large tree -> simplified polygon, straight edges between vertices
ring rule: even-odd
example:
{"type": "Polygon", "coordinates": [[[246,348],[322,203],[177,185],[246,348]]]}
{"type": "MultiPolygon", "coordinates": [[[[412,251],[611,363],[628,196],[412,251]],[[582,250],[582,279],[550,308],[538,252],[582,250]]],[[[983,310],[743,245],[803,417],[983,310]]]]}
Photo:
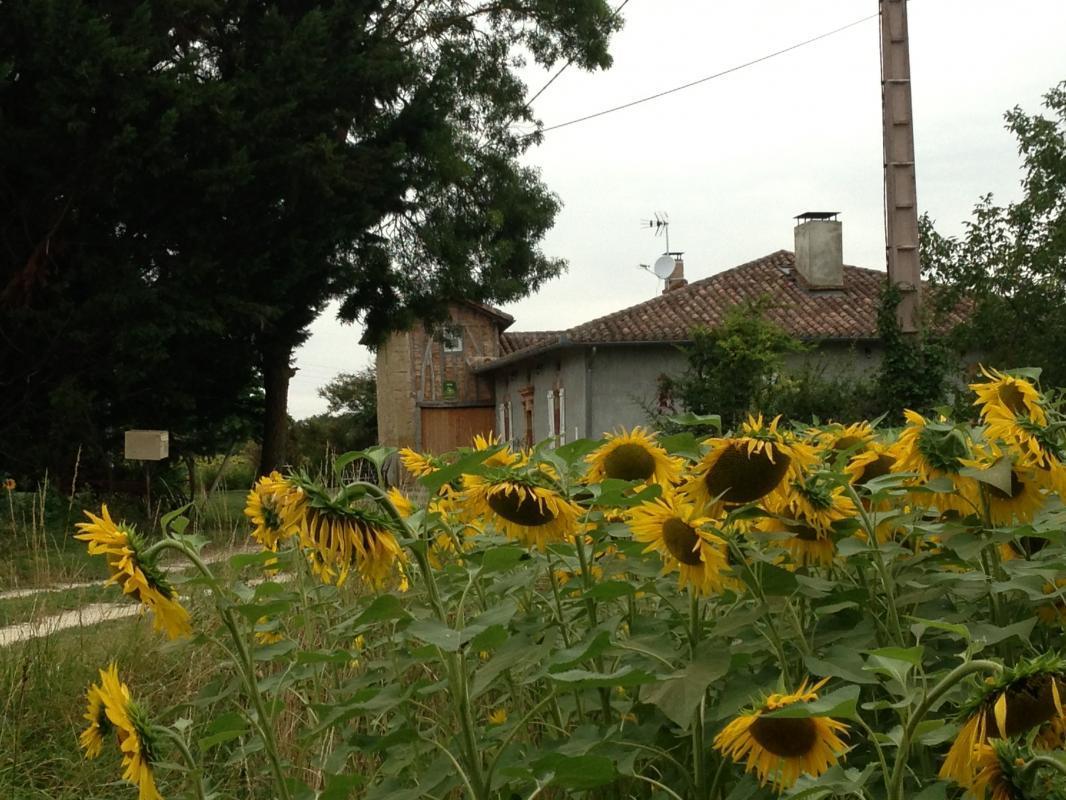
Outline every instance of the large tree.
{"type": "MultiPolygon", "coordinates": [[[[179,359],[173,376],[187,392],[216,370],[227,384],[204,396],[246,401],[248,365],[258,368],[265,404],[262,470],[281,464],[292,352],[329,300],[342,297],[342,317],[364,322],[368,344],[417,318],[432,319],[455,297],[502,303],[523,296],[564,266],[537,248],[558,209],[558,201],[518,158],[536,140],[535,125],[517,69],[524,57],[547,65],[564,59],[586,69],[608,65],[607,39],[619,23],[603,0],[485,0],[370,0],[296,1],[211,0],[134,3],[111,0],[11,0],[1,6],[0,29],[15,21],[0,61],[14,66],[0,76],[1,113],[19,115],[18,137],[35,142],[34,112],[22,114],[23,102],[66,114],[46,139],[56,150],[68,150],[63,134],[93,125],[100,108],[115,109],[116,125],[92,137],[69,162],[95,164],[70,214],[62,168],[21,177],[19,155],[2,154],[4,170],[20,175],[7,197],[14,206],[27,188],[48,198],[48,211],[19,209],[38,229],[8,264],[6,309],[34,307],[44,317],[72,299],[60,286],[48,297],[45,276],[77,273],[85,277],[89,307],[98,302],[109,317],[93,330],[125,326],[136,341],[143,316],[161,317],[165,333],[147,342],[162,359],[177,351],[201,356],[179,359]],[[95,94],[87,93],[76,63],[49,70],[45,54],[88,31],[100,33],[126,60],[98,78],[95,94]],[[96,191],[115,196],[91,229],[99,248],[72,248],[80,206],[97,204],[96,191]],[[114,299],[129,293],[138,313],[131,320],[111,311],[114,299]],[[34,254],[45,239],[52,243],[38,271],[34,254]],[[186,387],[187,366],[200,373],[186,387]],[[22,62],[35,64],[31,81],[22,62]],[[109,182],[111,170],[126,181],[109,182]]],[[[157,389],[135,375],[133,387],[151,397],[157,389]]],[[[13,222],[5,239],[17,238],[21,222],[13,222]]]]}
{"type": "Polygon", "coordinates": [[[923,262],[928,274],[946,290],[939,295],[944,307],[951,307],[962,297],[973,303],[973,314],[959,332],[965,346],[982,353],[987,362],[1003,367],[1042,366],[1046,384],[1066,386],[1066,295],[1066,81],[1045,95],[1046,115],[1028,115],[1018,107],[1006,114],[1007,126],[1017,137],[1023,162],[1022,199],[1005,206],[996,205],[991,195],[981,198],[961,237],[949,238],[938,234],[929,218],[923,218],[923,262]]]}

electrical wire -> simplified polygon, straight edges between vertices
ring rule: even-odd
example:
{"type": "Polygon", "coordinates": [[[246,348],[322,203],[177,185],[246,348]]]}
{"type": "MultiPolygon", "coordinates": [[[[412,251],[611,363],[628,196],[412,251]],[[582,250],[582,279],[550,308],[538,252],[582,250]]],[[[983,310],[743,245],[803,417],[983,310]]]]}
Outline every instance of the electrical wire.
{"type": "MultiPolygon", "coordinates": [[[[573,62],[573,58],[571,58],[548,80],[546,84],[531,97],[524,105],[526,109],[548,88],[552,85],[555,81],[573,62]]],[[[612,13],[608,19],[609,22],[614,19],[631,0],[624,0],[612,13]]]]}
{"type": "Polygon", "coordinates": [[[673,94],[724,76],[763,62],[842,32],[872,19],[878,18],[879,14],[875,13],[842,26],[744,63],[729,68],[705,77],[632,101],[564,122],[542,128],[538,131],[528,134],[527,138],[587,121],[673,94]]]}

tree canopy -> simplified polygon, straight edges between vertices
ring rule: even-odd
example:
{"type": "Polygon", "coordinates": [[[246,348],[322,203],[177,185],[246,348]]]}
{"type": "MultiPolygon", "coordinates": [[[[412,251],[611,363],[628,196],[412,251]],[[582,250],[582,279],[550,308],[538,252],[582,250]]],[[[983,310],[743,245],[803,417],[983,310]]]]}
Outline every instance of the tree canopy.
{"type": "Polygon", "coordinates": [[[1066,349],[1066,81],[1047,92],[1044,103],[1047,113],[1028,115],[1018,106],[1006,114],[1007,127],[1017,136],[1024,174],[1021,200],[1004,206],[996,205],[991,194],[981,197],[961,237],[942,237],[928,217],[923,219],[923,260],[928,275],[944,290],[938,295],[946,308],[965,298],[974,308],[968,323],[957,331],[965,347],[978,352],[992,364],[1042,367],[1044,385],[1066,386],[1066,364],[1061,355],[1066,349]]]}
{"type": "Polygon", "coordinates": [[[72,448],[91,430],[102,454],[121,428],[141,424],[173,429],[176,441],[210,450],[263,408],[263,470],[283,462],[287,391],[293,350],[307,335],[307,327],[332,298],[340,298],[342,318],[363,323],[370,345],[418,318],[435,319],[453,298],[506,303],[534,290],[565,266],[537,246],[559,209],[558,200],[519,157],[538,137],[518,70],[525,59],[597,69],[609,65],[608,37],[621,24],[604,0],[469,3],[462,0],[333,0],[262,3],[249,0],[180,0],[133,3],[116,0],[13,0],[0,6],[0,161],[4,258],[0,268],[0,340],[5,419],[3,457],[35,464],[27,444],[38,426],[50,427],[56,446],[72,448]]]}

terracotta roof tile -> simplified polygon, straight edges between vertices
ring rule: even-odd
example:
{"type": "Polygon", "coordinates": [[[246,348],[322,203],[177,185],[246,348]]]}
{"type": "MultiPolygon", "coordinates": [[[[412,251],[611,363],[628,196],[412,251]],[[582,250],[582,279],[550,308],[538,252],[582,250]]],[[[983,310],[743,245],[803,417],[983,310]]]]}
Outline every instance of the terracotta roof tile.
{"type": "MultiPolygon", "coordinates": [[[[887,275],[881,271],[845,265],[842,288],[811,289],[795,269],[795,257],[792,252],[781,250],[759,259],[710,276],[641,303],[560,332],[518,332],[502,334],[501,356],[510,361],[524,349],[541,349],[553,342],[575,344],[667,342],[689,341],[692,328],[700,325],[710,327],[720,324],[730,308],[741,302],[768,296],[772,303],[765,316],[799,339],[877,339],[877,314],[887,275]]],[[[949,325],[962,320],[960,312],[948,321],[949,325]]]]}

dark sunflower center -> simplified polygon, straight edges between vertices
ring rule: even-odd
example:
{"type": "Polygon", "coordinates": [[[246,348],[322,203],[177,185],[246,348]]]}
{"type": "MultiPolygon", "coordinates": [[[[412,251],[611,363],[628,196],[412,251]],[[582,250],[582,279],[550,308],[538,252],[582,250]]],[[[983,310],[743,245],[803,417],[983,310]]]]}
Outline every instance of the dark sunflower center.
{"type": "Polygon", "coordinates": [[[654,476],[655,466],[655,461],[653,456],[642,444],[628,443],[616,447],[608,453],[604,461],[604,470],[608,478],[624,480],[646,480],[654,476]]]}
{"type": "Polygon", "coordinates": [[[1014,382],[1005,382],[997,389],[997,396],[1004,406],[1014,414],[1018,416],[1025,415],[1027,412],[1024,395],[1014,382]]]}
{"type": "Polygon", "coordinates": [[[894,459],[890,456],[886,454],[880,454],[876,459],[865,465],[858,481],[859,485],[864,485],[874,479],[889,474],[894,463],[894,459]]]}
{"type": "Polygon", "coordinates": [[[839,452],[848,450],[859,445],[863,442],[862,438],[855,436],[843,436],[837,440],[833,446],[834,450],[839,452]]]}
{"type": "Polygon", "coordinates": [[[801,523],[786,523],[785,528],[797,538],[804,541],[814,542],[820,539],[818,532],[811,526],[801,523]]]}
{"type": "Polygon", "coordinates": [[[680,518],[672,517],[663,524],[662,531],[663,540],[669,553],[681,563],[691,566],[698,565],[702,563],[698,546],[699,538],[693,527],[684,522],[680,518]]]}
{"type": "Polygon", "coordinates": [[[1001,489],[993,485],[989,484],[989,490],[991,495],[996,498],[1003,500],[1011,500],[1019,497],[1025,490],[1025,485],[1015,471],[1011,471],[1011,486],[1009,494],[1001,489]]]}
{"type": "Polygon", "coordinates": [[[1038,675],[1025,679],[1017,685],[1007,688],[1007,706],[1006,729],[1003,733],[1008,737],[1014,737],[1052,719],[1056,714],[1052,689],[1052,675],[1038,675]]]}
{"type": "Polygon", "coordinates": [[[545,505],[540,504],[533,496],[528,493],[520,495],[516,492],[510,491],[493,494],[488,497],[488,505],[496,514],[511,523],[530,527],[534,527],[547,524],[555,519],[555,514],[545,505]]]}
{"type": "Polygon", "coordinates": [[[725,502],[739,504],[753,502],[763,497],[777,487],[791,465],[789,456],[777,449],[772,460],[767,450],[774,445],[768,445],[762,450],[748,454],[746,446],[730,443],[704,477],[705,485],[711,497],[720,497],[725,502]]]}
{"type": "Polygon", "coordinates": [[[773,755],[783,758],[797,758],[810,753],[817,740],[817,730],[815,722],[809,718],[769,718],[759,715],[750,727],[750,733],[758,744],[773,755]]]}

